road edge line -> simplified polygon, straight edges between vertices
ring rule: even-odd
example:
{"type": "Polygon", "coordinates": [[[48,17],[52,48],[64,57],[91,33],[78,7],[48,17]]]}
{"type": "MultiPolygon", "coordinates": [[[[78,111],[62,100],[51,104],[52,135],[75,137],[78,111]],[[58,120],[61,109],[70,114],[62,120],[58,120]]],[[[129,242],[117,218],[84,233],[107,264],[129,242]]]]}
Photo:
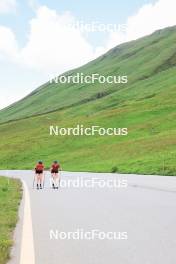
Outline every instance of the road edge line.
{"type": "Polygon", "coordinates": [[[35,256],[34,245],[33,230],[31,213],[31,209],[30,198],[28,188],[24,180],[22,180],[24,193],[24,206],[23,219],[22,230],[21,249],[20,260],[20,264],[35,264],[35,256]]]}

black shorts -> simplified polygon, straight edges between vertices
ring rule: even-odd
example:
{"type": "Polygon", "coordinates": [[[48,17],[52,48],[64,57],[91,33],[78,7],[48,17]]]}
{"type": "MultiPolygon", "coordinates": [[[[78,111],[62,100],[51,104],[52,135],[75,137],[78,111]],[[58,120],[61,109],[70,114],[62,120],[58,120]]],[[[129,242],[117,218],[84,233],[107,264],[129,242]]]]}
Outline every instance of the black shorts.
{"type": "Polygon", "coordinates": [[[36,170],[36,174],[42,174],[44,172],[40,170],[36,170]]]}
{"type": "Polygon", "coordinates": [[[56,170],[51,170],[51,173],[58,173],[60,171],[56,170]]]}

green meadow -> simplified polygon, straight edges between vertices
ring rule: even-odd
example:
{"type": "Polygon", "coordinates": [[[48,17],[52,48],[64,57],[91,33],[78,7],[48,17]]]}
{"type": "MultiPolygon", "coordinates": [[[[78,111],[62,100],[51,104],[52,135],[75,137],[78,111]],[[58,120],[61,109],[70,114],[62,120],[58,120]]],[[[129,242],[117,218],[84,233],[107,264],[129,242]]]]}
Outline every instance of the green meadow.
{"type": "Polygon", "coordinates": [[[21,184],[18,180],[3,178],[5,177],[0,177],[0,264],[5,264],[9,258],[10,253],[10,249],[13,243],[13,231],[16,225],[18,218],[18,209],[20,202],[22,193],[21,190],[21,184]]]}
{"type": "Polygon", "coordinates": [[[45,84],[37,89],[27,97],[0,112],[0,169],[32,169],[38,159],[42,159],[48,168],[53,160],[58,159],[61,163],[64,170],[77,171],[115,172],[126,173],[170,175],[176,175],[176,51],[176,27],[158,31],[151,35],[138,40],[120,45],[99,58],[78,69],[66,73],[66,75],[82,72],[85,74],[98,73],[106,76],[111,75],[128,75],[128,84],[109,84],[103,85],[98,83],[92,84],[45,84]],[[128,136],[49,136],[49,125],[64,127],[74,127],[78,124],[88,127],[94,125],[106,128],[111,127],[128,128],[128,136]]]}

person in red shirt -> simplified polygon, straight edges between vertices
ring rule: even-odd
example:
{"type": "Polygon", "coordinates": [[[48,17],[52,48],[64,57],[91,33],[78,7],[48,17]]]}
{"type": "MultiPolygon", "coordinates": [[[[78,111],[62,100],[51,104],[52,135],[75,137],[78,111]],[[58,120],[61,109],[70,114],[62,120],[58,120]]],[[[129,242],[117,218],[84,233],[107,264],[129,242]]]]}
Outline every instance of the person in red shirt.
{"type": "Polygon", "coordinates": [[[59,185],[60,178],[59,177],[59,171],[61,171],[61,167],[58,161],[54,161],[52,165],[51,164],[51,169],[50,169],[52,177],[52,186],[55,190],[55,188],[58,189],[59,185]]]}
{"type": "Polygon", "coordinates": [[[42,161],[40,161],[36,164],[35,169],[37,184],[37,189],[40,189],[38,188],[42,189],[43,175],[44,169],[44,165],[42,161]]]}

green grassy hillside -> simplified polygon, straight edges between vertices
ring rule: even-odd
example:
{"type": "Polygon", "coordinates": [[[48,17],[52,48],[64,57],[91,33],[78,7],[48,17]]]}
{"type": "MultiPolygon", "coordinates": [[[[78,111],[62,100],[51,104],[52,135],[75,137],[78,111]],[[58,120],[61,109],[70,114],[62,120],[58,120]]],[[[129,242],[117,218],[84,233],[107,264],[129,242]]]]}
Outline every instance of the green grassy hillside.
{"type": "Polygon", "coordinates": [[[0,111],[0,134],[1,138],[0,145],[0,168],[32,168],[36,160],[43,159],[48,167],[53,159],[59,159],[65,170],[112,171],[113,167],[119,172],[170,175],[176,175],[176,118],[176,54],[175,50],[176,27],[158,31],[150,36],[118,46],[96,60],[71,73],[81,72],[88,74],[97,72],[104,75],[128,75],[129,84],[121,85],[64,85],[46,84],[36,90],[27,97],[6,109],[0,111]],[[127,136],[106,136],[82,137],[66,136],[49,136],[49,125],[58,125],[65,128],[75,126],[79,123],[85,126],[98,125],[105,127],[127,127],[129,132],[127,136]]]}
{"type": "Polygon", "coordinates": [[[0,230],[0,264],[6,264],[9,259],[10,255],[10,251],[13,244],[13,234],[12,234],[15,228],[18,218],[18,212],[20,201],[22,196],[22,192],[21,185],[20,181],[15,179],[9,179],[4,177],[0,177],[0,230]]]}

